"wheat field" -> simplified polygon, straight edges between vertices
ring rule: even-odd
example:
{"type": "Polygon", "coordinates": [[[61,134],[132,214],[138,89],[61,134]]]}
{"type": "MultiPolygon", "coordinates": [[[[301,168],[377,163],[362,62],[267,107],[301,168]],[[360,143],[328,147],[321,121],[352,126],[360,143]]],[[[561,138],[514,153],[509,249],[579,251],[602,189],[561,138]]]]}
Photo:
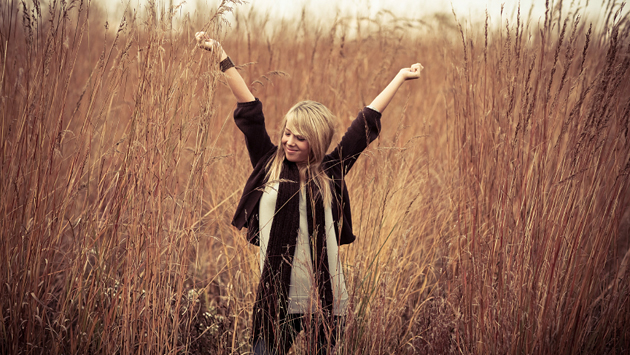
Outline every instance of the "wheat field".
{"type": "MultiPolygon", "coordinates": [[[[216,8],[199,7],[192,14],[165,2],[151,1],[139,9],[128,8],[117,22],[108,22],[98,3],[83,0],[5,1],[0,4],[0,282],[0,354],[250,354],[251,311],[259,276],[257,247],[247,244],[244,233],[230,226],[232,215],[251,169],[243,137],[231,119],[236,104],[213,56],[195,46],[194,33],[202,29],[220,40],[257,98],[263,101],[268,130],[273,137],[284,114],[296,101],[310,99],[324,103],[337,117],[337,141],[361,107],[367,105],[401,68],[420,61],[425,68],[419,80],[405,84],[384,113],[382,134],[361,157],[347,178],[357,240],[340,251],[350,295],[350,307],[338,354],[624,354],[630,351],[630,53],[629,11],[616,1],[603,1],[604,17],[591,23],[578,2],[548,4],[544,19],[530,19],[525,10],[503,14],[498,24],[471,21],[454,12],[417,19],[402,18],[385,11],[373,17],[351,16],[320,22],[305,9],[299,21],[277,20],[273,14],[239,10],[242,2],[225,0],[216,8]]],[[[306,340],[300,336],[291,352],[309,354],[306,340]]]]}

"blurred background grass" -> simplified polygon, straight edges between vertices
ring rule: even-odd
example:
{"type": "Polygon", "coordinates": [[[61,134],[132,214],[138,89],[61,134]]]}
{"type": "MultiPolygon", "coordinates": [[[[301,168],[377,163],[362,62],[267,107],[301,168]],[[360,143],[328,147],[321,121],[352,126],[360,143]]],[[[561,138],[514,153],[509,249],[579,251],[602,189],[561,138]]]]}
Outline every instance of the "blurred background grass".
{"type": "MultiPolygon", "coordinates": [[[[278,20],[258,11],[239,12],[240,1],[225,1],[217,8],[198,7],[192,15],[158,1],[127,11],[119,21],[109,22],[97,2],[53,1],[3,2],[0,26],[1,82],[1,146],[0,221],[2,262],[0,353],[248,353],[250,317],[258,275],[257,252],[229,222],[250,169],[242,135],[230,119],[236,103],[209,53],[195,48],[194,33],[203,29],[222,41],[256,96],[263,101],[268,129],[273,137],[284,113],[296,102],[307,98],[325,103],[338,118],[338,139],[354,117],[391,79],[399,69],[419,61],[426,67],[421,79],[404,86],[384,113],[382,134],[361,157],[348,177],[357,242],[340,249],[352,301],[340,354],[509,353],[626,353],[630,347],[628,278],[630,145],[628,140],[630,43],[627,12],[617,2],[604,3],[605,19],[594,24],[581,20],[582,7],[576,3],[548,5],[545,18],[535,21],[518,12],[501,18],[501,28],[447,14],[411,20],[384,11],[373,16],[338,17],[332,22],[317,21],[305,10],[298,21],[278,20]],[[233,10],[234,20],[226,23],[226,14],[233,10]]],[[[297,354],[308,352],[301,338],[292,351],[297,354]]]]}

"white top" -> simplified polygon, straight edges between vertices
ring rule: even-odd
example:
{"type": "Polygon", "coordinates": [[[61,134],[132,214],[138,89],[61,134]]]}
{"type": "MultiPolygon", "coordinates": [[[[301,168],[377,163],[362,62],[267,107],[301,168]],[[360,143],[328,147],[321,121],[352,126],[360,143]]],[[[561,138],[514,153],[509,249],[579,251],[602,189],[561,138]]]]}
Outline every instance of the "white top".
{"type": "MultiPolygon", "coordinates": [[[[289,293],[289,313],[305,314],[313,312],[313,306],[318,303],[312,301],[317,300],[317,289],[313,287],[314,279],[308,233],[307,208],[305,194],[302,188],[299,198],[299,204],[300,224],[290,280],[289,293]]],[[[343,273],[339,257],[338,248],[331,208],[329,204],[325,209],[326,242],[332,290],[334,299],[333,306],[334,315],[344,315],[347,309],[348,297],[343,273]]],[[[260,269],[262,274],[277,198],[277,190],[280,183],[275,183],[265,189],[260,201],[259,211],[260,251],[260,269]]]]}

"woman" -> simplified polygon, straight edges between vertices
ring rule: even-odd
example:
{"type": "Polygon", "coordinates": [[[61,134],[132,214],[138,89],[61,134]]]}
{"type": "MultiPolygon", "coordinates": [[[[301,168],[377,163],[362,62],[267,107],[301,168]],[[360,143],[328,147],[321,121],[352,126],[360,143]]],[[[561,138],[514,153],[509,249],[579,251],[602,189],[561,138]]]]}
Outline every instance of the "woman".
{"type": "Polygon", "coordinates": [[[423,67],[418,63],[400,70],[390,83],[357,117],[332,153],[326,154],[334,133],[334,116],[323,104],[312,101],[299,102],[288,111],[281,124],[281,134],[275,146],[266,131],[261,102],[255,98],[219,43],[199,31],[196,35],[199,46],[205,49],[220,51],[220,66],[238,103],[234,115],[236,124],[244,134],[253,170],[246,184],[232,222],[237,228],[248,227],[247,241],[260,246],[261,279],[258,287],[253,313],[253,354],[284,354],[288,352],[297,334],[304,329],[308,330],[308,340],[319,353],[326,353],[336,342],[341,322],[346,311],[348,298],[337,246],[354,242],[349,197],[343,179],[360,154],[380,133],[380,116],[404,81],[418,78],[423,67]]]}

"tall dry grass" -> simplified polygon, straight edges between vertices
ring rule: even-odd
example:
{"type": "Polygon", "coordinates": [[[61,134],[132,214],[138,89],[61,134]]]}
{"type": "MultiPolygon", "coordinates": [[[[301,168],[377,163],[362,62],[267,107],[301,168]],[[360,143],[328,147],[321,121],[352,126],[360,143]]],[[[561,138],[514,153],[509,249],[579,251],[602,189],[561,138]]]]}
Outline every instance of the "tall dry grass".
{"type": "MultiPolygon", "coordinates": [[[[420,20],[399,18],[384,11],[370,18],[359,15],[322,23],[305,10],[300,21],[281,20],[237,7],[240,2],[224,1],[219,8],[185,14],[183,7],[152,1],[143,9],[129,9],[120,21],[107,21],[97,5],[81,1],[8,1],[0,5],[1,131],[0,221],[2,262],[0,353],[249,353],[250,314],[258,278],[257,251],[229,222],[250,168],[242,136],[230,119],[235,102],[209,54],[194,47],[193,33],[202,28],[220,39],[265,107],[268,128],[273,135],[282,116],[296,101],[308,98],[325,103],[337,116],[340,135],[360,108],[370,102],[400,68],[420,60],[426,68],[420,81],[405,84],[385,113],[381,137],[365,152],[348,177],[357,242],[341,250],[352,301],[339,354],[510,353],[625,353],[630,348],[628,250],[630,236],[629,187],[630,48],[627,11],[608,1],[604,21],[590,23],[577,5],[556,4],[539,23],[520,14],[502,17],[499,28],[442,15],[420,20]],[[231,27],[222,19],[234,7],[236,18],[231,27]]],[[[292,352],[307,353],[308,342],[301,336],[292,352]]]]}

